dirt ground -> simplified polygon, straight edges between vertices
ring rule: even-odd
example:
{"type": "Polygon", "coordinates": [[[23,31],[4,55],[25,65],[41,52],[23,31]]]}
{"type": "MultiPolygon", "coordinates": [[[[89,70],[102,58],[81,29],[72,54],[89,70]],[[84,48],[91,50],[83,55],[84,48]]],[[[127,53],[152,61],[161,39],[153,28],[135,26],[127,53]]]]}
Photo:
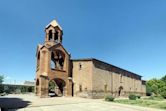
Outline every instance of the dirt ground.
{"type": "Polygon", "coordinates": [[[164,111],[162,110],[142,107],[129,105],[119,104],[117,103],[107,102],[102,99],[90,99],[74,97],[60,97],[44,98],[40,98],[36,96],[33,94],[11,94],[13,95],[1,96],[0,99],[0,107],[6,109],[8,108],[8,111],[48,111],[164,111]]]}

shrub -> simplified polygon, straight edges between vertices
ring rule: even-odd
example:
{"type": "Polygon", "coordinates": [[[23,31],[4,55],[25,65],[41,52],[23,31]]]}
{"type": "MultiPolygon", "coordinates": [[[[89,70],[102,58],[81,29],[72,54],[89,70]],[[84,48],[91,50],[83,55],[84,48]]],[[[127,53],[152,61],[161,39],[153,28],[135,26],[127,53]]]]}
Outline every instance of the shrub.
{"type": "Polygon", "coordinates": [[[135,96],[139,99],[142,97],[139,95],[135,96]]]}
{"type": "MultiPolygon", "coordinates": [[[[160,95],[164,98],[166,99],[166,86],[162,87],[162,89],[160,91],[160,95]]],[[[165,83],[165,85],[166,85],[166,84],[165,83]]]]}
{"type": "Polygon", "coordinates": [[[114,101],[114,97],[110,96],[106,96],[105,99],[105,101],[114,101]]]}
{"type": "Polygon", "coordinates": [[[162,91],[161,96],[166,99],[166,91],[164,92],[163,93],[162,91]]]}
{"type": "Polygon", "coordinates": [[[0,85],[0,93],[3,93],[4,91],[4,87],[1,83],[0,85]]]}
{"type": "Polygon", "coordinates": [[[160,100],[158,101],[165,99],[161,96],[150,96],[149,99],[152,100],[160,100]]]}
{"type": "Polygon", "coordinates": [[[136,100],[137,96],[134,94],[130,94],[129,97],[130,100],[136,100]]]}
{"type": "Polygon", "coordinates": [[[23,93],[28,92],[28,88],[26,86],[22,86],[21,89],[21,93],[23,93]]]}

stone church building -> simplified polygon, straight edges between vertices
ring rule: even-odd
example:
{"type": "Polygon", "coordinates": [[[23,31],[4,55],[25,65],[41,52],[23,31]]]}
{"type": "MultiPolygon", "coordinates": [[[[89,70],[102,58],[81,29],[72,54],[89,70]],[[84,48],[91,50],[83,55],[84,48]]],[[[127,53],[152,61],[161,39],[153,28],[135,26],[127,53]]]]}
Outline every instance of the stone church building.
{"type": "Polygon", "coordinates": [[[62,43],[63,39],[63,31],[59,24],[54,20],[45,27],[45,40],[44,44],[40,44],[37,46],[36,59],[37,57],[36,80],[36,84],[35,91],[36,95],[41,97],[60,96],[76,96],[88,98],[102,98],[106,95],[111,95],[115,97],[124,96],[128,96],[131,92],[139,95],[145,95],[146,93],[145,81],[141,80],[141,76],[132,72],[126,70],[110,64],[93,58],[77,59],[71,59],[71,57],[67,50],[64,48],[62,43]]]}

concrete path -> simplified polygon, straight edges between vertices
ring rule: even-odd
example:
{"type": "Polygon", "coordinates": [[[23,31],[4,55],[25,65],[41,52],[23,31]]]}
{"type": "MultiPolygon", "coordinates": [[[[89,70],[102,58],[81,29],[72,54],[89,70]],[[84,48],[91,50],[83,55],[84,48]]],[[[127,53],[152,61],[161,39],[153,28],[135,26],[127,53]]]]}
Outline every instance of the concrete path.
{"type": "Polygon", "coordinates": [[[73,97],[65,97],[47,98],[39,98],[33,95],[29,95],[26,94],[22,95],[9,95],[4,97],[0,97],[0,107],[2,107],[2,104],[5,105],[4,103],[7,102],[9,108],[9,105],[11,109],[9,111],[47,111],[164,111],[158,109],[148,108],[136,106],[127,105],[115,103],[109,102],[105,102],[104,100],[100,99],[89,99],[73,97]],[[15,101],[10,101],[8,100],[12,98],[19,99],[19,104],[15,101]],[[23,102],[24,103],[23,108],[21,108],[21,102],[23,102]],[[6,101],[5,102],[6,97],[8,101],[6,101]],[[24,104],[27,103],[26,105],[24,104]],[[2,101],[3,99],[4,101],[2,101]]]}

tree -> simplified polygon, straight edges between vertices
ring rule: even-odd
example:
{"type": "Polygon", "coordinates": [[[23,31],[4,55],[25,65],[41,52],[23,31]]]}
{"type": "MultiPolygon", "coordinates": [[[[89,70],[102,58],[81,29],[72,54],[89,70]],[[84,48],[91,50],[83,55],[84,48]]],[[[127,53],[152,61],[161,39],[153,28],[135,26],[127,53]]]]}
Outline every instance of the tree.
{"type": "MultiPolygon", "coordinates": [[[[162,88],[163,89],[164,86],[165,88],[166,83],[159,79],[152,79],[148,81],[147,80],[146,86],[148,87],[148,91],[151,91],[151,92],[152,93],[157,96],[161,95],[161,92],[163,92],[162,88]]],[[[150,92],[147,92],[149,93],[150,93],[150,92]]]]}
{"type": "Polygon", "coordinates": [[[162,77],[161,80],[166,83],[166,75],[162,77]]]}
{"type": "Polygon", "coordinates": [[[2,84],[4,80],[4,76],[2,75],[0,75],[0,84],[2,84]]]}
{"type": "Polygon", "coordinates": [[[49,83],[49,91],[55,91],[55,87],[56,87],[55,83],[52,79],[49,83]]]}
{"type": "Polygon", "coordinates": [[[4,79],[4,78],[1,74],[0,76],[0,93],[3,93],[4,89],[3,85],[2,84],[2,83],[4,79]]]}
{"type": "Polygon", "coordinates": [[[166,86],[164,86],[160,91],[161,96],[166,99],[166,86]]]}
{"type": "Polygon", "coordinates": [[[166,75],[164,76],[160,79],[152,79],[148,81],[147,81],[146,85],[147,91],[147,96],[148,94],[151,95],[152,94],[156,96],[161,96],[165,98],[166,98],[166,75]]]}
{"type": "Polygon", "coordinates": [[[152,94],[152,90],[151,86],[147,85],[146,86],[146,94],[147,96],[151,96],[152,94]]]}

